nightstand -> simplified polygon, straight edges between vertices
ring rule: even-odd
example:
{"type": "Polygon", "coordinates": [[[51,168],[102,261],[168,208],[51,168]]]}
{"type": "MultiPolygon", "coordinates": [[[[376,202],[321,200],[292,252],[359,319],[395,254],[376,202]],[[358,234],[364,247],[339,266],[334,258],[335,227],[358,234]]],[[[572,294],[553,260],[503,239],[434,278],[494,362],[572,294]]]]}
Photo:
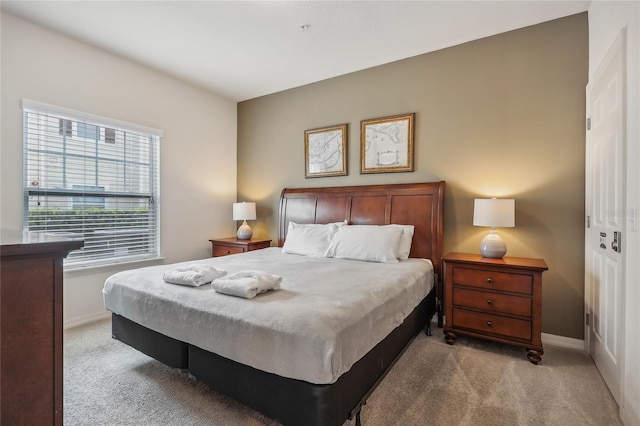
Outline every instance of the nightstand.
{"type": "Polygon", "coordinates": [[[251,251],[266,248],[270,246],[271,240],[263,239],[240,240],[235,237],[230,238],[214,239],[209,240],[212,245],[212,257],[216,257],[223,256],[251,251]]]}
{"type": "Polygon", "coordinates": [[[445,339],[448,344],[455,344],[456,333],[526,348],[529,361],[534,364],[539,363],[544,352],[541,340],[541,306],[542,272],[548,269],[544,260],[538,259],[507,257],[500,259],[483,258],[480,254],[450,253],[442,258],[445,266],[445,303],[446,323],[444,329],[445,339]]]}

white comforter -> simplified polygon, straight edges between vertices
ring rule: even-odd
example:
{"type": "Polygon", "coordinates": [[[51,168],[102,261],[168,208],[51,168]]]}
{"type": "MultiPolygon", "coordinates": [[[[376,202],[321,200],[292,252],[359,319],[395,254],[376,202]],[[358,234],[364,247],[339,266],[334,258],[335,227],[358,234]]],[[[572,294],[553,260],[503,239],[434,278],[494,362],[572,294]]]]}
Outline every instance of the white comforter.
{"type": "Polygon", "coordinates": [[[103,291],[105,308],[158,332],[252,367],[282,376],[320,384],[333,383],[402,321],[428,293],[433,285],[433,268],[430,261],[414,259],[389,264],[322,258],[314,258],[281,253],[281,249],[275,247],[242,254],[167,265],[155,266],[120,272],[106,279],[103,291]],[[250,269],[261,270],[282,276],[281,289],[261,294],[251,300],[216,293],[210,286],[188,287],[166,283],[162,278],[164,271],[196,263],[212,265],[232,273],[250,269]]]}

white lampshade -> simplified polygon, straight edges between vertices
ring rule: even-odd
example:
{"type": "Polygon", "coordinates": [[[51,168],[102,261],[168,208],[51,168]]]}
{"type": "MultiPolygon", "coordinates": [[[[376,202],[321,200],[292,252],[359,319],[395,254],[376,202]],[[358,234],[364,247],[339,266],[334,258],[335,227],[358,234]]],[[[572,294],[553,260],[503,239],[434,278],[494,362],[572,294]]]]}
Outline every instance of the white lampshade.
{"type": "Polygon", "coordinates": [[[256,220],[256,207],[255,202],[243,202],[241,203],[233,203],[233,220],[243,220],[242,225],[238,228],[237,233],[237,238],[242,240],[246,240],[251,239],[252,235],[252,230],[248,224],[247,224],[246,220],[256,220]]]}
{"type": "Polygon", "coordinates": [[[233,203],[233,220],[256,220],[256,206],[255,202],[243,202],[241,203],[233,203]]]}
{"type": "Polygon", "coordinates": [[[474,209],[473,226],[486,226],[492,228],[490,232],[482,241],[480,247],[480,251],[483,256],[489,258],[501,258],[506,254],[507,250],[505,242],[495,231],[496,227],[515,227],[515,199],[493,199],[475,199],[474,204],[474,209]]]}
{"type": "Polygon", "coordinates": [[[501,227],[515,227],[515,199],[499,199],[493,198],[491,199],[475,199],[474,204],[474,210],[473,225],[476,226],[501,227]]]}

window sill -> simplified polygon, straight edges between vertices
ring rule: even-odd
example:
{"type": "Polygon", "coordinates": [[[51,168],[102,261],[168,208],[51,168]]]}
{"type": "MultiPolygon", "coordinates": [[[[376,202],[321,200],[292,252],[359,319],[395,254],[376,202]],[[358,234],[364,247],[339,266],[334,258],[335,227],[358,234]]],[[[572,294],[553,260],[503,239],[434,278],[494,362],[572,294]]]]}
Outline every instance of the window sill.
{"type": "Polygon", "coordinates": [[[137,265],[143,263],[157,262],[161,262],[165,260],[165,257],[161,256],[156,257],[136,259],[129,260],[115,261],[108,263],[100,263],[84,265],[76,265],[64,266],[64,272],[67,273],[67,272],[71,273],[94,270],[101,269],[113,268],[117,268],[121,266],[133,265],[137,265]]]}

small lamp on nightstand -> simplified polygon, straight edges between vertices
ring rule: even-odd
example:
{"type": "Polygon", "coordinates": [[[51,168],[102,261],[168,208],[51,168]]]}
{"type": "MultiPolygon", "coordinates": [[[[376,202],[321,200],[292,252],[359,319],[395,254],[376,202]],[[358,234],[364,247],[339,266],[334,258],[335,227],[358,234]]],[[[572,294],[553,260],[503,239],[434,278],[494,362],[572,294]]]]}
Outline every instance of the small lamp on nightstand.
{"type": "Polygon", "coordinates": [[[237,238],[241,240],[247,240],[251,239],[252,235],[252,230],[246,221],[249,220],[256,220],[256,207],[255,202],[243,202],[241,203],[233,203],[233,220],[243,220],[242,225],[238,228],[237,233],[237,238]]]}
{"type": "Polygon", "coordinates": [[[483,257],[490,258],[501,258],[506,254],[507,250],[505,242],[495,231],[496,227],[515,227],[515,199],[500,199],[492,198],[490,199],[475,199],[474,204],[473,226],[486,226],[491,227],[491,231],[482,241],[480,247],[480,251],[483,257]]]}

